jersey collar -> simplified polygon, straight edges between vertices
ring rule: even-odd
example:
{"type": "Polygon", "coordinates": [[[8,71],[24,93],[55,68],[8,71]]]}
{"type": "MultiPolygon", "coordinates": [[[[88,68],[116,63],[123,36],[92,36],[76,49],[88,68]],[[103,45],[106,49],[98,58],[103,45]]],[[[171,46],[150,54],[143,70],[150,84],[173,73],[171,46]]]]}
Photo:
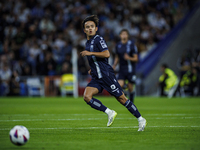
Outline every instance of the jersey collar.
{"type": "Polygon", "coordinates": [[[96,33],[91,39],[87,40],[87,42],[89,42],[93,40],[97,35],[96,33]]]}
{"type": "Polygon", "coordinates": [[[125,45],[129,43],[130,41],[129,39],[127,42],[123,44],[120,40],[120,44],[125,45]]]}

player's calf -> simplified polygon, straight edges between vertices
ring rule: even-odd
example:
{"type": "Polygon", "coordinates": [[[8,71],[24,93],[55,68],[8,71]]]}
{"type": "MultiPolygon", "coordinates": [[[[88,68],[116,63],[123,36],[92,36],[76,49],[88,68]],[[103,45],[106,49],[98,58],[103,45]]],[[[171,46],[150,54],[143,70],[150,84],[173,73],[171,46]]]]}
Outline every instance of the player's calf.
{"type": "Polygon", "coordinates": [[[137,118],[139,118],[141,115],[136,106],[129,100],[127,100],[124,105],[129,111],[131,113],[137,118]]]}
{"type": "Polygon", "coordinates": [[[121,94],[121,96],[116,98],[122,105],[124,105],[128,99],[125,97],[124,92],[122,96],[121,94]]]}
{"type": "Polygon", "coordinates": [[[123,95],[119,97],[118,100],[118,101],[126,107],[129,111],[131,113],[138,119],[139,128],[138,131],[144,131],[145,126],[146,128],[146,123],[147,125],[146,119],[143,118],[135,105],[123,95]]]}
{"type": "Polygon", "coordinates": [[[97,110],[105,112],[108,116],[108,121],[107,126],[109,127],[113,124],[114,120],[117,115],[117,113],[113,110],[111,110],[102,104],[102,102],[94,98],[93,98],[88,102],[86,103],[91,106],[93,108],[97,110]]]}
{"type": "Polygon", "coordinates": [[[86,103],[91,106],[93,108],[97,110],[105,112],[105,110],[108,108],[102,104],[101,101],[98,100],[94,98],[93,98],[88,102],[86,103]]]}

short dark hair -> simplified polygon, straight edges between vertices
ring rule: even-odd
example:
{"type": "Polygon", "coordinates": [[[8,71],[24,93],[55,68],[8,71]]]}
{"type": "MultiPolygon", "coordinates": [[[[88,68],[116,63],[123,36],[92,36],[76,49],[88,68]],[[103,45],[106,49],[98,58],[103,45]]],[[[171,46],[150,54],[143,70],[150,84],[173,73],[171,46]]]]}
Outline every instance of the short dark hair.
{"type": "Polygon", "coordinates": [[[120,35],[122,32],[127,32],[127,33],[129,37],[129,31],[127,29],[123,29],[120,31],[120,35]]]}
{"type": "Polygon", "coordinates": [[[86,17],[82,22],[82,26],[84,30],[85,27],[85,23],[88,21],[93,21],[95,24],[97,28],[99,23],[99,17],[98,19],[97,15],[93,15],[86,17]]]}

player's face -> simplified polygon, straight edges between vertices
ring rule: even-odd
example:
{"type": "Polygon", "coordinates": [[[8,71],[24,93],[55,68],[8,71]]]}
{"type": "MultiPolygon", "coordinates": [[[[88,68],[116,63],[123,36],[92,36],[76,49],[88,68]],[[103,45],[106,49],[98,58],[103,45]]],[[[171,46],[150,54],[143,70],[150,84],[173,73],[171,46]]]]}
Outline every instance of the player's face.
{"type": "Polygon", "coordinates": [[[91,37],[95,35],[97,30],[98,30],[98,26],[97,28],[95,24],[93,21],[87,21],[85,24],[84,32],[85,32],[88,37],[91,37]]]}
{"type": "Polygon", "coordinates": [[[127,32],[125,31],[123,31],[120,35],[121,40],[126,41],[127,41],[129,36],[127,32]]]}

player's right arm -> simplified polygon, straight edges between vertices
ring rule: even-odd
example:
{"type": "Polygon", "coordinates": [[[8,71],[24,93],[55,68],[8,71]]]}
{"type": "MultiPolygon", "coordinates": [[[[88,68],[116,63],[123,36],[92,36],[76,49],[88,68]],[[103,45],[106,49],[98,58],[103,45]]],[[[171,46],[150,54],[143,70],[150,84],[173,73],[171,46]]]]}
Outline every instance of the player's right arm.
{"type": "Polygon", "coordinates": [[[126,53],[124,54],[124,58],[125,60],[129,60],[133,62],[138,62],[138,53],[137,46],[136,45],[132,43],[131,46],[131,53],[133,53],[129,55],[126,53]]]}
{"type": "Polygon", "coordinates": [[[129,56],[126,52],[124,55],[124,59],[127,60],[129,60],[133,62],[138,62],[138,55],[137,54],[133,54],[132,58],[131,56],[129,56]]]}
{"type": "Polygon", "coordinates": [[[118,49],[118,43],[115,48],[115,56],[114,63],[112,67],[113,67],[113,69],[114,71],[116,67],[119,62],[119,58],[118,49]]]}
{"type": "Polygon", "coordinates": [[[114,71],[116,67],[119,62],[119,58],[117,54],[116,53],[115,58],[113,66],[114,71]]]}
{"type": "Polygon", "coordinates": [[[91,69],[89,69],[88,74],[91,75],[91,69]]]}
{"type": "Polygon", "coordinates": [[[84,51],[83,51],[80,53],[82,57],[87,56],[91,56],[91,55],[101,58],[109,58],[110,56],[110,52],[107,50],[106,50],[99,52],[90,52],[86,50],[84,51]]]}

